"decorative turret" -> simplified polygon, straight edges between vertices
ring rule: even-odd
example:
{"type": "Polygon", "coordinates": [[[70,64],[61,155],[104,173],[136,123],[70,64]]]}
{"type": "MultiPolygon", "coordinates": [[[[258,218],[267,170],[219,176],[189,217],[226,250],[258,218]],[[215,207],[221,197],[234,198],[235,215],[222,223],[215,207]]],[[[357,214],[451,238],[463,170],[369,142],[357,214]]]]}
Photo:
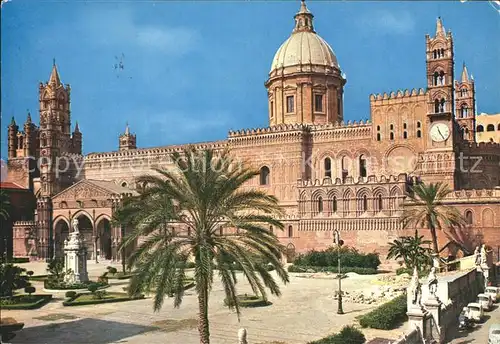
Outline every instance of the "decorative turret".
{"type": "Polygon", "coordinates": [[[25,147],[24,156],[34,156],[35,145],[36,141],[36,127],[32,122],[31,116],[29,110],[28,112],[26,122],[24,123],[25,141],[25,147]]]}
{"type": "Polygon", "coordinates": [[[295,27],[293,31],[293,32],[297,32],[304,31],[314,32],[313,21],[313,15],[308,9],[304,0],[301,1],[301,6],[299,11],[295,16],[295,27]]]}
{"type": "Polygon", "coordinates": [[[82,137],[82,133],[80,132],[78,122],[76,122],[74,132],[73,130],[72,137],[72,141],[73,153],[82,155],[82,141],[83,143],[82,137]]]}
{"type": "Polygon", "coordinates": [[[130,133],[130,129],[128,123],[126,124],[125,133],[119,136],[119,149],[120,151],[137,149],[136,142],[136,135],[130,133]]]}
{"type": "Polygon", "coordinates": [[[475,108],[475,87],[473,78],[469,76],[468,71],[464,61],[460,81],[455,81],[455,117],[460,127],[462,138],[468,141],[475,141],[475,136],[476,126],[475,121],[476,117],[475,108]]]}
{"type": "Polygon", "coordinates": [[[17,141],[17,136],[19,127],[17,125],[15,121],[14,117],[12,117],[11,122],[8,127],[8,157],[9,159],[14,158],[16,157],[17,141]]]}

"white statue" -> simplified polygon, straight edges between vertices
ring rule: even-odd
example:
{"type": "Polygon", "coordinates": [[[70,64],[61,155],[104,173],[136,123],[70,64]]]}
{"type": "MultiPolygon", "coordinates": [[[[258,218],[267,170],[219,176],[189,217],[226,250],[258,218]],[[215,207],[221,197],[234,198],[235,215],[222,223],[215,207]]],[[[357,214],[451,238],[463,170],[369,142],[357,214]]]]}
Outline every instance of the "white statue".
{"type": "Polygon", "coordinates": [[[481,264],[481,259],[480,248],[481,247],[477,246],[474,253],[475,259],[475,265],[477,266],[481,264]]]}
{"type": "Polygon", "coordinates": [[[241,344],[247,344],[247,332],[245,328],[240,328],[238,331],[238,343],[241,344]]]}
{"type": "Polygon", "coordinates": [[[432,267],[428,276],[427,282],[429,291],[429,296],[436,297],[437,288],[438,282],[437,278],[436,273],[435,274],[436,268],[434,267],[432,267]]]}
{"type": "Polygon", "coordinates": [[[74,218],[72,222],[73,231],[76,233],[79,233],[79,227],[78,229],[79,222],[78,218],[74,218]]]}
{"type": "Polygon", "coordinates": [[[480,264],[483,265],[487,265],[487,253],[485,245],[484,244],[481,246],[480,259],[480,264]]]}
{"type": "Polygon", "coordinates": [[[412,278],[410,284],[411,297],[412,297],[411,301],[412,305],[419,306],[421,306],[421,299],[422,295],[421,284],[419,280],[418,272],[416,267],[415,266],[412,278]]]}

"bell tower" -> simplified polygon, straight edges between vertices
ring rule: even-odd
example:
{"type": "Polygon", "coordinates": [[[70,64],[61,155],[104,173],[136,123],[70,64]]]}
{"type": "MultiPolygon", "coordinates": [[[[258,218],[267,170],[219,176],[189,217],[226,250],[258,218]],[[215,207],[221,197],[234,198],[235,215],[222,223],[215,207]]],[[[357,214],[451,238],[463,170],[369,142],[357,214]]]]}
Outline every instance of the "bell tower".
{"type": "Polygon", "coordinates": [[[437,148],[452,147],[454,139],[454,127],[453,123],[454,105],[454,63],[453,40],[451,32],[446,33],[441,18],[437,18],[435,37],[426,36],[426,54],[427,78],[428,110],[427,110],[429,125],[429,141],[427,144],[429,148],[437,148]]]}
{"type": "Polygon", "coordinates": [[[119,136],[119,149],[120,151],[137,149],[136,142],[136,136],[135,134],[131,134],[130,131],[128,123],[126,124],[125,133],[119,136]]]}
{"type": "Polygon", "coordinates": [[[475,127],[476,129],[475,120],[475,87],[473,78],[469,76],[467,68],[464,62],[460,81],[455,81],[455,117],[458,124],[459,124],[460,130],[463,140],[471,141],[475,141],[475,127]]]}

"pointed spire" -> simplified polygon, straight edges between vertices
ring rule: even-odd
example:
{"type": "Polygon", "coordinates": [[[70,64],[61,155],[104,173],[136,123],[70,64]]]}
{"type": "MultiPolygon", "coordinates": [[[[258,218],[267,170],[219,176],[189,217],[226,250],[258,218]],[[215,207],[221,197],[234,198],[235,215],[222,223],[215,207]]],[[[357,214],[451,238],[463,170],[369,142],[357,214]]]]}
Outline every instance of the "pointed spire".
{"type": "Polygon", "coordinates": [[[16,126],[16,124],[14,116],[12,116],[10,125],[12,126],[16,126]]]}
{"type": "Polygon", "coordinates": [[[125,135],[129,135],[130,133],[129,125],[127,121],[126,124],[125,135]]]}
{"type": "Polygon", "coordinates": [[[463,70],[461,76],[461,82],[468,82],[469,80],[467,68],[465,64],[465,61],[463,64],[463,70]]]}
{"type": "Polygon", "coordinates": [[[74,131],[75,133],[79,133],[80,132],[79,129],[78,121],[76,121],[75,126],[75,130],[74,131]]]}
{"type": "Polygon", "coordinates": [[[436,36],[446,36],[446,32],[442,22],[441,17],[439,17],[437,18],[436,29],[436,36]]]}
{"type": "Polygon", "coordinates": [[[55,85],[57,86],[61,85],[61,83],[57,68],[56,64],[55,63],[55,59],[53,59],[53,66],[51,74],[49,80],[49,84],[55,85]]]}
{"type": "Polygon", "coordinates": [[[26,120],[26,124],[31,124],[32,122],[31,115],[28,109],[27,119],[26,120]]]}
{"type": "Polygon", "coordinates": [[[304,0],[301,0],[301,3],[299,11],[294,17],[295,19],[295,27],[293,31],[294,32],[298,32],[307,31],[314,32],[313,23],[313,15],[308,9],[304,0]]]}

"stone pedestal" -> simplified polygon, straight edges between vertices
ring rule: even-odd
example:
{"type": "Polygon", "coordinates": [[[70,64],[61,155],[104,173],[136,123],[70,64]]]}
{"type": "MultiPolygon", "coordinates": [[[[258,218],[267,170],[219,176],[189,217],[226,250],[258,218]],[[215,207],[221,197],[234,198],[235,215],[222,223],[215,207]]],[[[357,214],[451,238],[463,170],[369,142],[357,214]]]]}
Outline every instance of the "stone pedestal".
{"type": "Polygon", "coordinates": [[[442,303],[436,296],[431,296],[424,304],[425,308],[429,313],[432,317],[433,321],[432,322],[432,326],[430,327],[432,338],[439,343],[444,343],[445,334],[442,328],[441,319],[441,309],[442,303]]]}
{"type": "Polygon", "coordinates": [[[64,242],[64,252],[65,258],[64,262],[65,266],[65,282],[69,284],[86,282],[88,281],[87,264],[87,251],[82,238],[79,232],[71,232],[68,239],[64,242]]]}
{"type": "Polygon", "coordinates": [[[410,332],[417,328],[420,333],[421,338],[425,338],[425,323],[426,319],[429,315],[421,306],[415,305],[410,305],[407,312],[408,320],[408,331],[410,332]]]}

